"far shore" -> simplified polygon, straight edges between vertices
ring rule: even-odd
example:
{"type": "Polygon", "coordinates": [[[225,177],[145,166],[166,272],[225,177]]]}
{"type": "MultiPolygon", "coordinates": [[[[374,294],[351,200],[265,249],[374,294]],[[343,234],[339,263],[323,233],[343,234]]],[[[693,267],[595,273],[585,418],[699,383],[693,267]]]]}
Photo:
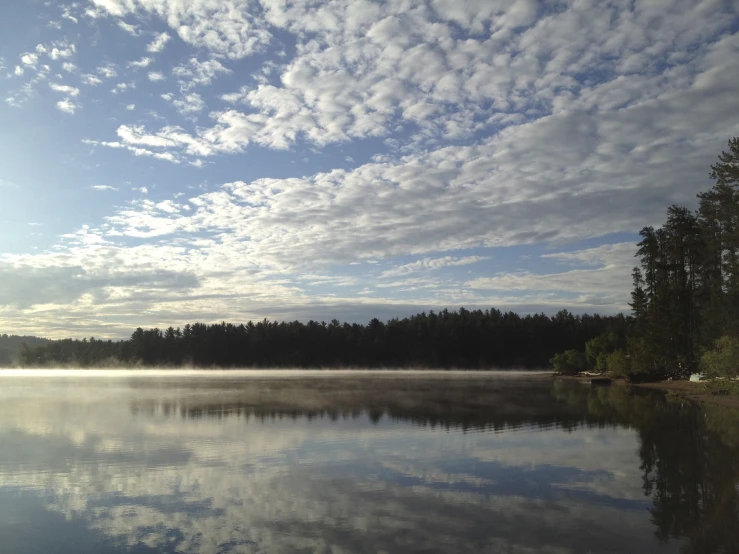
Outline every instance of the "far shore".
{"type": "Polygon", "coordinates": [[[103,368],[0,368],[0,376],[154,376],[158,375],[205,376],[296,376],[304,375],[321,376],[386,376],[421,375],[439,377],[449,376],[460,377],[488,376],[505,377],[525,376],[530,377],[551,378],[554,374],[551,370],[533,369],[452,369],[428,368],[297,368],[233,368],[155,367],[147,368],[143,367],[127,368],[123,367],[103,368]]]}

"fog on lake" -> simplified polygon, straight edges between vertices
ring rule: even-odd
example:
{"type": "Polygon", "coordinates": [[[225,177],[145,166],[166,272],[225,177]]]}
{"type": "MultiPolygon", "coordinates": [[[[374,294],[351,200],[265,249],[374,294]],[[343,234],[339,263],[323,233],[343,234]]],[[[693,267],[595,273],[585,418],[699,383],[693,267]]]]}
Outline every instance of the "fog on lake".
{"type": "Polygon", "coordinates": [[[730,552],[739,541],[739,415],[721,407],[699,407],[655,393],[644,394],[625,387],[591,387],[528,373],[270,371],[104,372],[5,371],[0,376],[0,552],[118,553],[349,552],[730,552]]]}

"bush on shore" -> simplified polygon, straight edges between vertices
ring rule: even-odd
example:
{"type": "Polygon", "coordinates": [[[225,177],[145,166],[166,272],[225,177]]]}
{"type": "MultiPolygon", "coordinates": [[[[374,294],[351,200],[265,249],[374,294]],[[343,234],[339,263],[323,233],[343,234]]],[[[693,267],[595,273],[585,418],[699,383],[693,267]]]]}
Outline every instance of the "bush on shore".
{"type": "Polygon", "coordinates": [[[619,348],[608,355],[606,361],[607,372],[613,377],[627,377],[631,372],[631,365],[630,360],[625,351],[619,348]]]}
{"type": "Polygon", "coordinates": [[[710,378],[735,378],[739,376],[739,339],[728,336],[723,336],[715,342],[714,347],[703,354],[700,361],[700,368],[705,375],[710,378]]]}
{"type": "Polygon", "coordinates": [[[556,372],[565,375],[575,375],[588,369],[588,364],[586,356],[582,353],[576,350],[567,350],[563,352],[556,354],[550,361],[553,367],[556,372]]]}

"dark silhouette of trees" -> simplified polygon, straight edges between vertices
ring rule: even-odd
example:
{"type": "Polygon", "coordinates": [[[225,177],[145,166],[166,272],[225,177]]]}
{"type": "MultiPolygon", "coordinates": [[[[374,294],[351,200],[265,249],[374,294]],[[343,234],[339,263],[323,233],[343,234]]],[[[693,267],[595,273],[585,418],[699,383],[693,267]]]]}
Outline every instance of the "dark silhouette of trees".
{"type": "Polygon", "coordinates": [[[52,342],[47,339],[31,336],[23,336],[3,334],[0,337],[0,367],[8,367],[14,364],[18,359],[24,344],[29,348],[41,346],[52,342]]]}
{"type": "Polygon", "coordinates": [[[739,335],[739,139],[729,140],[729,152],[723,152],[709,175],[718,182],[709,191],[698,194],[699,206],[696,212],[677,206],[670,206],[665,224],[658,230],[646,226],[640,233],[642,240],[638,243],[641,268],[634,268],[632,306],[635,322],[635,334],[646,339],[647,349],[635,341],[633,351],[638,351],[639,367],[631,368],[636,371],[680,371],[695,368],[702,353],[709,350],[722,335],[735,336],[739,335]]]}
{"type": "Polygon", "coordinates": [[[58,365],[80,367],[128,366],[261,367],[421,367],[477,369],[494,368],[543,368],[557,351],[563,347],[582,350],[587,341],[606,332],[625,333],[628,323],[624,316],[574,315],[564,309],[552,317],[543,314],[521,315],[497,310],[469,310],[461,308],[457,311],[425,312],[406,318],[382,322],[374,318],[366,325],[332,322],[279,322],[266,320],[237,325],[224,322],[213,324],[196,323],[186,325],[181,329],[136,329],[129,340],[117,341],[91,339],[54,341],[42,347],[30,349],[21,356],[20,364],[29,367],[58,365]]]}

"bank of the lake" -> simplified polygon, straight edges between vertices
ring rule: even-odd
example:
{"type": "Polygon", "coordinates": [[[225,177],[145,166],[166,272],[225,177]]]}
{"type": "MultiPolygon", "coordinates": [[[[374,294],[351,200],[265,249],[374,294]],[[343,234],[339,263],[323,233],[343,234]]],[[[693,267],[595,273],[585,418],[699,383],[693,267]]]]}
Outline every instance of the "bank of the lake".
{"type": "MultiPolygon", "coordinates": [[[[707,404],[739,409],[739,396],[730,394],[716,394],[708,388],[707,382],[696,382],[684,380],[661,381],[649,383],[631,383],[622,379],[612,379],[612,385],[662,391],[700,404],[707,404]]],[[[586,385],[590,385],[590,380],[597,377],[593,376],[573,376],[555,375],[555,379],[578,381],[586,385]]]]}

